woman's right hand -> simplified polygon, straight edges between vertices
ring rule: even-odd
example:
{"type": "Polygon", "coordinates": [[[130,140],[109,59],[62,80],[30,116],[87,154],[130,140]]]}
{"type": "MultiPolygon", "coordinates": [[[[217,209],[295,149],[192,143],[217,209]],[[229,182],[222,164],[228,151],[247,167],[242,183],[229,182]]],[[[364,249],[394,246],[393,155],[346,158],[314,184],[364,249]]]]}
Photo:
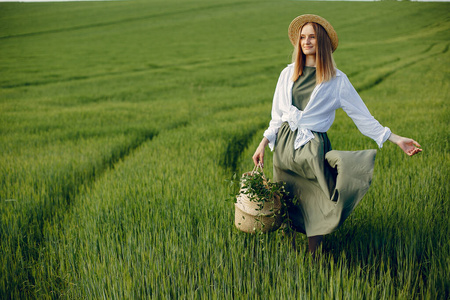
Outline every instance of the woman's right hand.
{"type": "Polygon", "coordinates": [[[267,138],[265,136],[263,139],[256,150],[252,158],[255,165],[256,166],[260,165],[262,168],[264,165],[264,158],[265,148],[268,144],[269,142],[267,138]]]}

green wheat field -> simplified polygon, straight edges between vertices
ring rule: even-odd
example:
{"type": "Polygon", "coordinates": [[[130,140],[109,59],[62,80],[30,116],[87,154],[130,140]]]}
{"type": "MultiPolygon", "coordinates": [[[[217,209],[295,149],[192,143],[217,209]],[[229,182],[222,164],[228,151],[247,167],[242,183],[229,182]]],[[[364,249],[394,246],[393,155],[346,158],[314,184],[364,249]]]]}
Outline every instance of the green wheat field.
{"type": "MultiPolygon", "coordinates": [[[[133,1],[49,3],[0,3],[0,299],[353,299],[447,299],[450,295],[450,132],[449,83],[450,3],[383,2],[341,2],[233,0],[151,0],[133,1]],[[292,18],[305,13],[319,14],[329,20],[339,34],[340,44],[334,55],[338,68],[347,74],[374,116],[395,133],[418,140],[424,152],[410,158],[389,141],[378,153],[371,190],[341,228],[325,237],[322,253],[315,262],[308,253],[306,236],[298,234],[296,250],[280,231],[262,235],[248,235],[234,228],[234,209],[229,180],[253,168],[251,157],[269,123],[272,98],[279,72],[289,63],[292,50],[286,32],[292,18]]],[[[329,134],[334,150],[354,150],[376,148],[376,143],[361,134],[348,116],[340,109],[329,134]]],[[[267,149],[265,174],[272,178],[272,155],[267,149]]]]}

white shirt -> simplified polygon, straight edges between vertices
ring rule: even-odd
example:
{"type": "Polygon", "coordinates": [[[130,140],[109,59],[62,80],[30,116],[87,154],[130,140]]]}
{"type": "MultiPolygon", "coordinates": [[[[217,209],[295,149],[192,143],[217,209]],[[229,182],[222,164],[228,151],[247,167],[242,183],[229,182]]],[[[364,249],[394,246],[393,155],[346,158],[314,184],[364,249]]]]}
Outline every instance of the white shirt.
{"type": "Polygon", "coordinates": [[[373,117],[345,74],[336,68],[336,77],[327,82],[323,82],[315,87],[311,95],[310,100],[303,111],[298,110],[292,103],[292,88],[294,83],[291,79],[294,68],[294,64],[290,64],[282,71],[278,80],[273,99],[272,116],[268,129],[264,132],[264,136],[269,140],[269,147],[273,151],[279,129],[284,122],[288,122],[289,126],[292,131],[298,130],[294,146],[297,149],[304,145],[309,141],[314,138],[312,131],[319,132],[327,132],[331,126],[335,118],[335,110],[342,108],[353,121],[361,133],[373,139],[378,145],[380,149],[383,144],[389,137],[391,133],[389,127],[384,127],[373,117]]]}

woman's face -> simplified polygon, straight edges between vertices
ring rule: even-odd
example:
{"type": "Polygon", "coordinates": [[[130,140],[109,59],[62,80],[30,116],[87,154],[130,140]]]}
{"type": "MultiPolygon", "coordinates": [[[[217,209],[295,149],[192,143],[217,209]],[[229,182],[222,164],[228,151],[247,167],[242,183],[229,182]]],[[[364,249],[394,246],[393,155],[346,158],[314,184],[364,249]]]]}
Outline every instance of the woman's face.
{"type": "Polygon", "coordinates": [[[316,53],[317,41],[315,32],[313,27],[312,24],[305,24],[301,30],[300,37],[300,44],[302,51],[306,56],[311,55],[315,55],[316,53]]]}

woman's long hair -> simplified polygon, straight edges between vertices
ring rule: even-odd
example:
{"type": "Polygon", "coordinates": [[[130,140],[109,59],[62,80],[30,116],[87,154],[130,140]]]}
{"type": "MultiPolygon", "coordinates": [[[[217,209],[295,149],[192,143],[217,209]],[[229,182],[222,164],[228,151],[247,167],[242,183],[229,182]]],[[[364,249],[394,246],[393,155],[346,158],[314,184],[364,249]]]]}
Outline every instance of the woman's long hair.
{"type": "Polygon", "coordinates": [[[305,25],[310,24],[313,26],[315,33],[317,42],[316,45],[316,85],[330,80],[336,76],[336,66],[332,54],[332,48],[331,41],[325,29],[319,24],[311,22],[304,24],[300,30],[298,37],[297,45],[294,50],[292,58],[295,63],[294,74],[293,72],[292,80],[295,82],[302,74],[305,63],[306,57],[303,53],[301,47],[300,43],[301,37],[301,31],[305,25]]]}

